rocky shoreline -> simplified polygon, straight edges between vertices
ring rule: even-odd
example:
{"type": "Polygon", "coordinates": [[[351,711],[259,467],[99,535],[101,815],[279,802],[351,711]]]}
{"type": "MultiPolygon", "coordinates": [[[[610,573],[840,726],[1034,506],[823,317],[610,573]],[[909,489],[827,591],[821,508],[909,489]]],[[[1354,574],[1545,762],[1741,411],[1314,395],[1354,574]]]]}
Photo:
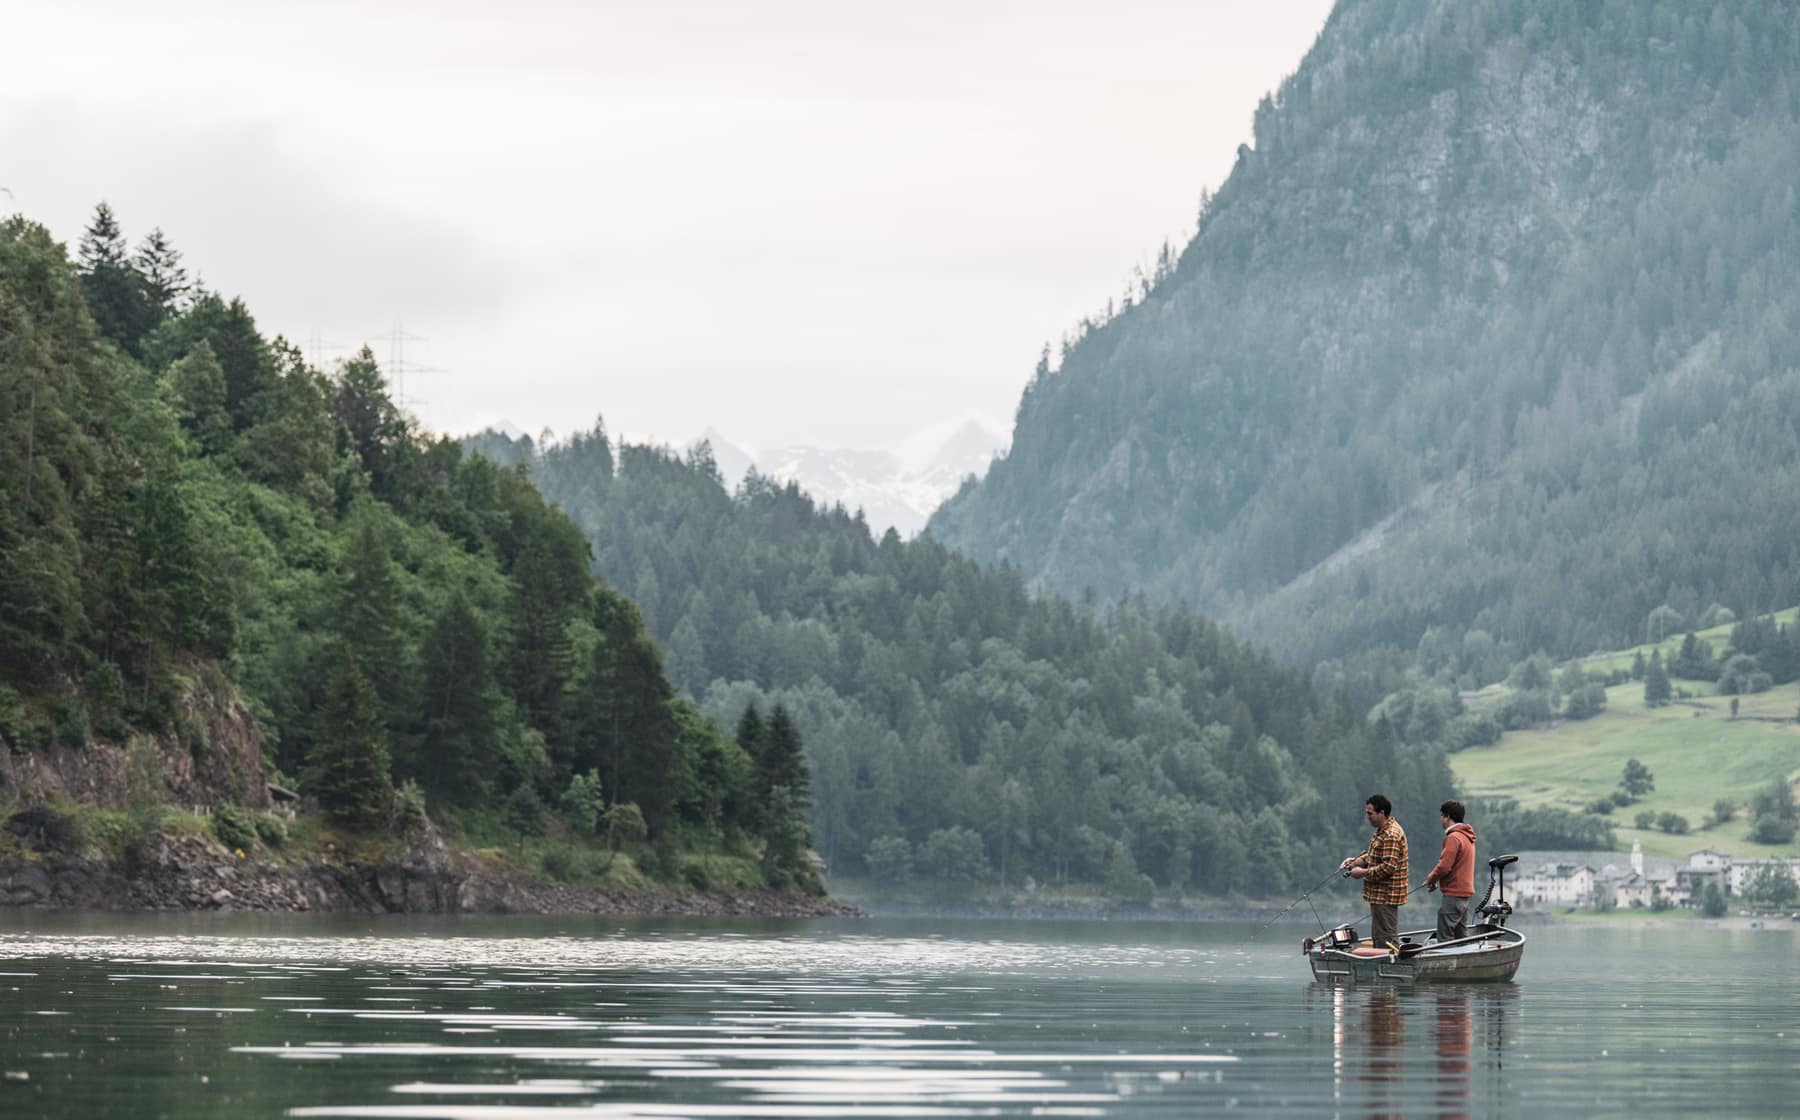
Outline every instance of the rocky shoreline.
{"type": "MultiPolygon", "coordinates": [[[[66,816],[49,807],[63,802],[122,810],[130,795],[126,744],[93,741],[23,750],[0,736],[0,820],[19,842],[0,853],[0,910],[309,912],[360,914],[557,914],[799,917],[862,916],[862,910],[826,897],[746,889],[632,891],[577,887],[541,880],[499,859],[451,849],[431,824],[375,861],[335,852],[303,856],[238,855],[207,834],[165,833],[123,858],[104,858],[82,849],[66,816]]],[[[266,812],[272,805],[256,722],[226,686],[197,684],[182,704],[183,715],[198,732],[191,743],[166,734],[135,737],[154,751],[162,801],[200,811],[223,803],[266,812]]]]}
{"type": "Polygon", "coordinates": [[[220,911],[433,914],[558,914],[793,917],[860,916],[861,910],[826,897],[728,888],[702,892],[663,890],[631,891],[576,887],[537,879],[499,860],[448,849],[433,831],[378,862],[321,859],[287,862],[236,856],[207,836],[166,835],[132,861],[116,861],[52,852],[0,856],[0,909],[124,911],[220,911]]]}

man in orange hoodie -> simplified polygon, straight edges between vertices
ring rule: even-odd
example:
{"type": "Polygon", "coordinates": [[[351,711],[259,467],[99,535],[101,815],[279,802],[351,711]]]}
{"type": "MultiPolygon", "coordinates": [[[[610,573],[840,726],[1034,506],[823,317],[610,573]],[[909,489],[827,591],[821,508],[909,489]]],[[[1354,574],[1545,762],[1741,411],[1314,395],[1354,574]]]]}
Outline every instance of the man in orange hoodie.
{"type": "Polygon", "coordinates": [[[1467,914],[1473,892],[1476,835],[1471,825],[1464,823],[1465,807],[1459,801],[1448,800],[1440,806],[1440,821],[1445,831],[1441,859],[1424,880],[1427,891],[1442,890],[1435,937],[1440,942],[1466,937],[1467,914]]]}

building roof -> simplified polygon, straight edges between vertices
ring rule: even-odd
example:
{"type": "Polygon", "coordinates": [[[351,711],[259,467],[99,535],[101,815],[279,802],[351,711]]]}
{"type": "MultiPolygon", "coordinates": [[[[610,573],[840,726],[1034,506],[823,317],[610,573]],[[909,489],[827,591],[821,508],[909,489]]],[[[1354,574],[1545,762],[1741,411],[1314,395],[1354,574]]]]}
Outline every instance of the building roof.
{"type": "MultiPolygon", "coordinates": [[[[1634,874],[1630,853],[1606,850],[1548,850],[1518,852],[1517,874],[1554,874],[1554,868],[1560,865],[1585,866],[1593,869],[1598,879],[1609,882],[1630,878],[1634,874]]],[[[1682,861],[1659,857],[1644,856],[1643,861],[1645,878],[1655,883],[1672,878],[1682,861]]]]}

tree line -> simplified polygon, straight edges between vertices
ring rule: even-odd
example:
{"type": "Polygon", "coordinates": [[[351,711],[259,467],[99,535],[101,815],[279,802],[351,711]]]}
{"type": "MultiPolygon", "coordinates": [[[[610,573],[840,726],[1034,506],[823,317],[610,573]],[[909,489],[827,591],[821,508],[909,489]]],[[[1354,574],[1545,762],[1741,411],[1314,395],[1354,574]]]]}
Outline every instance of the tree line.
{"type": "Polygon", "coordinates": [[[643,844],[656,874],[675,878],[690,850],[737,851],[771,883],[818,888],[805,828],[806,778],[792,718],[777,705],[767,723],[746,704],[737,738],[676,692],[635,604],[590,574],[588,542],[520,470],[505,469],[419,427],[391,398],[367,347],[329,372],[312,368],[289,342],[263,337],[247,307],[187,281],[179,253],[157,232],[131,252],[114,214],[102,203],[82,238],[77,262],[42,227],[17,216],[0,225],[0,700],[0,737],[21,748],[159,733],[183,740],[203,733],[190,712],[197,680],[222,680],[252,711],[277,781],[294,784],[346,827],[381,830],[429,811],[447,821],[490,819],[502,804],[512,825],[541,832],[552,810],[564,822],[643,844]]]}

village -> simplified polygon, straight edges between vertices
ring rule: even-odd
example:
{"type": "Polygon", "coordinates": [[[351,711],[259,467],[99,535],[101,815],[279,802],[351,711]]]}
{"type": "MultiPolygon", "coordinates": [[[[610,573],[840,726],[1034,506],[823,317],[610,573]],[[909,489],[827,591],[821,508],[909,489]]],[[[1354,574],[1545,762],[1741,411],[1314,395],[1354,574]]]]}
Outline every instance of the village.
{"type": "Polygon", "coordinates": [[[1508,897],[1521,909],[1652,910],[1707,909],[1709,887],[1717,890],[1712,909],[1722,913],[1724,908],[1788,911],[1800,901],[1800,858],[1770,859],[1735,859],[1730,854],[1707,848],[1690,853],[1685,861],[1645,856],[1640,842],[1634,842],[1628,861],[1620,862],[1621,853],[1608,851],[1520,852],[1517,877],[1508,877],[1508,897]]]}

